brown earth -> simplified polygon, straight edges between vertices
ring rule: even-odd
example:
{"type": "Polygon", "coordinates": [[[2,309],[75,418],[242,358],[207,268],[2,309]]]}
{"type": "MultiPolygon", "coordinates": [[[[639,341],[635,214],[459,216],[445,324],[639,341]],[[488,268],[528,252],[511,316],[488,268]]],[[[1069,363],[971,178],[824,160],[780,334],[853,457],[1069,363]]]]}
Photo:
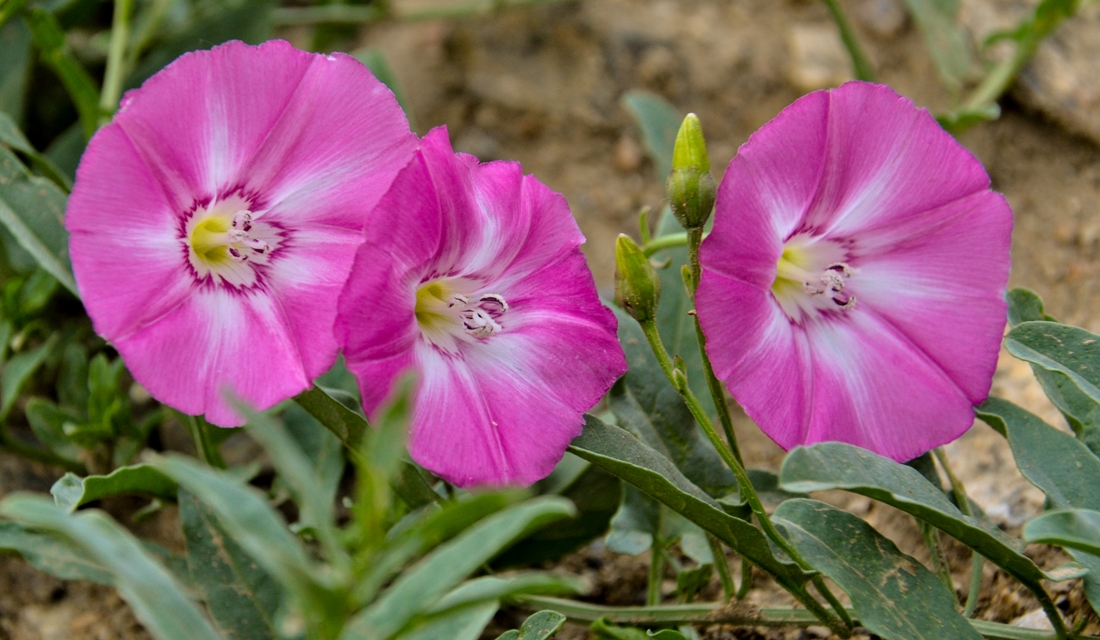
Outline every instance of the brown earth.
{"type": "MultiPolygon", "coordinates": [[[[695,111],[703,122],[716,179],[746,137],[802,93],[848,80],[847,60],[823,3],[802,0],[584,0],[519,10],[463,21],[379,25],[364,30],[360,45],[382,48],[405,90],[420,132],[445,123],[457,148],[485,159],[513,158],[550,187],[565,194],[588,240],[585,250],[601,290],[609,290],[613,269],[612,243],[619,232],[634,233],[639,208],[661,206],[662,192],[633,122],[619,101],[625,90],[642,88],[662,94],[684,112],[695,111]]],[[[995,188],[1006,195],[1015,212],[1012,285],[1032,288],[1046,300],[1050,314],[1100,333],[1100,172],[1100,146],[1086,137],[1091,129],[1073,114],[1074,96],[1100,96],[1100,75],[1073,72],[1074,55],[1100,49],[1100,6],[1062,26],[1053,41],[1071,43],[1040,54],[1050,59],[1029,69],[1014,95],[1038,112],[1029,112],[1009,97],[1001,120],[977,126],[959,138],[986,164],[995,188]]],[[[148,638],[122,601],[109,588],[52,579],[11,558],[0,558],[0,640],[148,638]]],[[[950,107],[951,94],[941,85],[917,30],[906,17],[901,0],[842,0],[882,80],[933,111],[950,107]]],[[[972,496],[994,519],[1013,529],[1042,509],[1042,496],[1017,473],[1002,438],[980,424],[946,450],[972,496]]],[[[645,558],[613,557],[592,546],[562,565],[589,577],[608,602],[637,603],[645,587],[645,558]]],[[[838,494],[824,497],[852,510],[923,562],[929,558],[913,520],[866,499],[838,494]]],[[[987,566],[979,618],[1008,622],[1031,613],[1038,605],[1018,585],[987,566]]],[[[1031,378],[1028,367],[1003,355],[993,391],[1065,426],[1031,378]]],[[[46,490],[57,474],[0,453],[0,496],[16,489],[46,490]]],[[[750,465],[776,469],[783,453],[742,416],[737,429],[750,465]]],[[[984,24],[1029,2],[963,0],[964,19],[984,24]]],[[[817,629],[771,632],[712,628],[704,637],[788,639],[826,637],[817,629]]],[[[1051,586],[1058,603],[1074,615],[1086,615],[1078,584],[1051,586]]],[[[169,509],[143,531],[170,546],[176,545],[175,517],[169,509]]],[[[949,554],[957,588],[965,589],[970,557],[965,549],[952,547],[949,554]]],[[[761,576],[751,603],[775,605],[790,602],[761,576]]],[[[1040,549],[1041,564],[1051,568],[1065,559],[1040,549]]],[[[283,34],[303,47],[309,43],[307,31],[283,34]]],[[[584,639],[585,630],[571,625],[562,640],[584,639]]]]}

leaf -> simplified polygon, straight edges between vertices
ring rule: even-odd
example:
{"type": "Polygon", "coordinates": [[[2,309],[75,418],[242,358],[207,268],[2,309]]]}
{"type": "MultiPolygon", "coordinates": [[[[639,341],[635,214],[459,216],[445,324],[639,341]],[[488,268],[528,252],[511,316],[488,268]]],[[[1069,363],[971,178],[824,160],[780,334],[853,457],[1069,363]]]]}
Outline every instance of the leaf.
{"type": "Polygon", "coordinates": [[[0,60],[5,61],[0,67],[0,111],[7,113],[15,122],[23,121],[27,89],[31,66],[32,38],[25,21],[20,16],[16,16],[0,26],[0,60]]]}
{"type": "Polygon", "coordinates": [[[401,629],[415,616],[428,610],[449,590],[508,545],[549,522],[574,515],[576,511],[568,501],[557,497],[543,497],[524,502],[494,514],[477,523],[449,542],[435,549],[418,564],[402,573],[395,581],[375,602],[355,616],[346,626],[341,638],[363,640],[380,640],[388,638],[401,629]]]}
{"type": "Polygon", "coordinates": [[[45,270],[75,295],[79,295],[73,278],[68,252],[68,235],[63,225],[66,197],[54,183],[44,178],[30,175],[22,164],[7,148],[0,147],[0,222],[14,238],[37,262],[45,270]]]}
{"type": "Polygon", "coordinates": [[[935,63],[941,79],[949,89],[957,89],[973,75],[976,65],[967,33],[956,21],[958,10],[958,0],[906,0],[906,4],[925,41],[925,46],[935,63]]]}
{"type": "MultiPolygon", "coordinates": [[[[1046,395],[1061,412],[1079,439],[1095,453],[1100,456],[1100,404],[1090,398],[1066,375],[1032,364],[1032,370],[1043,388],[1046,395]]],[[[1008,292],[1007,297],[1009,304],[1008,313],[1010,328],[1028,321],[1057,321],[1045,313],[1042,302],[1037,295],[1028,290],[1018,288],[1008,292]]]]}
{"type": "Polygon", "coordinates": [[[0,381],[0,422],[5,420],[23,388],[37,370],[44,362],[58,340],[58,336],[54,334],[44,343],[32,350],[20,353],[10,357],[3,367],[3,375],[0,381]]]}
{"type": "Polygon", "coordinates": [[[526,572],[503,578],[491,576],[482,577],[467,581],[442,597],[428,612],[433,615],[457,608],[524,595],[576,594],[584,590],[580,579],[571,576],[537,572],[526,572]]]}
{"type": "Polygon", "coordinates": [[[492,566],[497,569],[515,566],[530,566],[557,559],[607,532],[609,524],[619,505],[622,484],[617,477],[567,452],[559,467],[573,460],[582,470],[565,484],[550,491],[540,485],[540,494],[553,493],[569,499],[577,508],[579,515],[577,519],[559,523],[535,532],[509,549],[493,560],[492,566]]]}
{"type": "Polygon", "coordinates": [[[101,114],[99,106],[99,91],[95,82],[87,71],[73,56],[65,41],[65,33],[54,15],[47,11],[39,8],[32,8],[25,15],[28,25],[42,61],[51,68],[61,81],[69,95],[79,115],[85,138],[90,139],[98,127],[101,114]]]}
{"type": "Polygon", "coordinates": [[[438,640],[442,638],[449,640],[478,640],[481,636],[483,630],[492,619],[499,607],[499,603],[495,601],[490,601],[467,608],[455,610],[429,619],[413,629],[394,637],[394,640],[438,640]]]}
{"type": "Polygon", "coordinates": [[[179,491],[179,510],[187,551],[187,566],[193,582],[200,592],[220,631],[228,638],[239,640],[265,640],[278,638],[273,621],[280,599],[278,588],[267,573],[227,534],[214,513],[187,491],[179,491]]]}
{"type": "Polygon", "coordinates": [[[892,506],[944,531],[1032,588],[1039,588],[1039,580],[1055,578],[1046,574],[1022,553],[1023,544],[995,528],[985,528],[976,520],[965,515],[917,470],[855,446],[837,442],[827,442],[793,449],[783,463],[780,474],[781,486],[786,489],[806,493],[817,491],[840,489],[866,496],[892,506]]]}
{"type": "Polygon", "coordinates": [[[1050,512],[1029,521],[1025,526],[1023,532],[1024,538],[1030,542],[1056,545],[1085,552],[1100,557],[1100,512],[1081,509],[1050,512]]]}
{"type": "Polygon", "coordinates": [[[167,500],[172,500],[176,497],[177,489],[176,483],[160,472],[149,466],[141,464],[119,468],[108,475],[98,475],[81,478],[72,473],[67,473],[54,483],[50,490],[56,504],[71,513],[81,506],[108,496],[129,493],[140,493],[167,500]]]}
{"type": "Polygon", "coordinates": [[[178,455],[150,456],[147,463],[174,480],[216,514],[223,528],[249,555],[288,591],[300,599],[308,613],[320,615],[329,601],[330,588],[326,581],[327,574],[321,571],[311,559],[305,548],[289,530],[282,518],[270,505],[265,496],[226,471],[218,471],[190,458],[178,455]],[[317,605],[316,609],[310,610],[305,604],[317,605]]]}
{"type": "Polygon", "coordinates": [[[137,539],[103,513],[93,510],[70,515],[46,499],[26,494],[13,494],[0,502],[0,513],[31,527],[52,532],[63,537],[79,548],[93,561],[101,565],[112,574],[114,585],[131,605],[137,618],[157,637],[163,640],[221,640],[199,609],[186,596],[168,571],[153,559],[137,539]]]}
{"type": "Polygon", "coordinates": [[[17,552],[33,566],[55,577],[66,580],[86,580],[101,584],[113,586],[114,580],[110,573],[100,564],[89,559],[87,555],[62,539],[52,535],[31,530],[20,524],[13,522],[0,522],[0,549],[6,549],[17,552]]]}
{"type": "Polygon", "coordinates": [[[566,616],[554,611],[544,610],[535,613],[527,618],[519,629],[506,632],[497,638],[497,640],[547,640],[557,634],[562,628],[567,620],[566,616]]]}
{"type": "Polygon", "coordinates": [[[67,191],[71,190],[72,182],[57,169],[50,160],[38,152],[25,136],[11,116],[0,110],[0,144],[6,145],[12,149],[21,153],[31,160],[33,166],[60,187],[67,191]]]}
{"type": "Polygon", "coordinates": [[[335,501],[336,493],[345,468],[345,460],[342,446],[337,438],[297,404],[287,403],[282,412],[283,421],[288,431],[312,465],[318,477],[321,499],[331,504],[335,501]]]}
{"type": "Polygon", "coordinates": [[[778,559],[761,531],[747,522],[724,512],[716,501],[690,482],[668,459],[644,444],[626,431],[604,423],[590,414],[586,414],[586,422],[583,433],[571,443],[569,451],[613,473],[710,533],[757,566],[773,575],[786,588],[799,589],[810,576],[790,560],[778,559]]]}
{"type": "Polygon", "coordinates": [[[981,640],[982,636],[956,611],[955,596],[929,571],[916,561],[900,552],[894,544],[856,516],[818,501],[803,499],[785,501],[776,509],[774,522],[784,529],[788,537],[808,561],[848,593],[862,626],[888,640],[939,640],[943,638],[981,640]]]}
{"type": "Polygon", "coordinates": [[[611,552],[636,556],[651,548],[655,538],[660,535],[660,503],[654,500],[632,485],[622,484],[622,499],[618,510],[610,522],[610,528],[605,539],[605,544],[611,552]]]}
{"type": "MultiPolygon", "coordinates": [[[[364,417],[348,408],[337,400],[327,391],[315,385],[309,389],[295,397],[294,401],[337,437],[353,457],[359,457],[363,439],[370,431],[370,425],[364,417]]],[[[397,477],[392,480],[394,489],[402,499],[413,509],[438,501],[440,497],[431,488],[411,463],[403,462],[397,477]]]]}
{"type": "Polygon", "coordinates": [[[1100,336],[1080,328],[1047,321],[1030,321],[1019,324],[1010,331],[1005,339],[1005,346],[1011,354],[1047,370],[1063,374],[1073,381],[1081,391],[1095,402],[1100,403],[1100,336]]]}
{"type": "MultiPolygon", "coordinates": [[[[976,409],[977,416],[1005,436],[1013,453],[1018,469],[1030,482],[1045,493],[1056,509],[1070,508],[1100,510],[1100,494],[1093,489],[1100,485],[1100,460],[1079,440],[1048,425],[1035,415],[1007,401],[992,397],[976,409]]],[[[1094,610],[1100,612],[1100,557],[1071,549],[1071,555],[1090,572],[1084,576],[1084,592],[1094,610]]]]}
{"type": "Polygon", "coordinates": [[[661,96],[644,90],[632,90],[626,92],[621,99],[621,103],[635,119],[641,132],[643,143],[654,165],[658,180],[662,186],[670,173],[675,139],[683,118],[677,109],[661,96]]]}
{"type": "Polygon", "coordinates": [[[275,4],[274,0],[229,0],[229,1],[207,4],[216,10],[196,20],[184,31],[169,38],[148,53],[141,62],[125,80],[125,88],[130,89],[138,87],[148,78],[184,53],[199,49],[206,49],[231,40],[240,40],[250,44],[258,44],[271,38],[272,31],[271,16],[275,4]]]}

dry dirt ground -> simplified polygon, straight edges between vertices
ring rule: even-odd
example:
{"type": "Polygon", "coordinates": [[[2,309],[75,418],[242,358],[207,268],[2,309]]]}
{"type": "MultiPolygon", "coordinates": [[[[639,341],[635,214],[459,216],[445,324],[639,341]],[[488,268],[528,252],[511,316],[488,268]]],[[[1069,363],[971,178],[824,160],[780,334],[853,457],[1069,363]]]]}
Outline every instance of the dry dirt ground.
{"type": "MultiPolygon", "coordinates": [[[[824,4],[810,0],[578,0],[463,21],[380,25],[364,30],[360,45],[383,48],[404,88],[420,132],[446,124],[457,148],[485,159],[513,158],[550,187],[565,194],[588,240],[585,250],[601,290],[609,290],[613,269],[612,241],[619,232],[633,233],[640,206],[661,207],[662,192],[632,120],[619,103],[624,90],[643,88],[659,93],[683,111],[695,111],[701,118],[717,175],[749,135],[802,93],[848,79],[847,62],[824,4]]],[[[986,164],[995,188],[1006,195],[1015,212],[1012,285],[1032,288],[1045,298],[1049,313],[1100,333],[1100,141],[1100,75],[1074,65],[1100,61],[1100,5],[1095,5],[1061,28],[1007,101],[1002,119],[970,129],[960,140],[986,164]]],[[[148,638],[114,591],[83,583],[59,581],[32,570],[19,560],[0,557],[0,640],[148,638]]],[[[941,85],[916,28],[906,17],[900,0],[849,0],[842,2],[877,67],[880,79],[933,111],[949,106],[951,95],[941,85]]],[[[993,518],[1012,528],[1040,511],[1043,498],[1016,473],[1004,441],[980,424],[947,450],[970,494],[993,518]]],[[[638,604],[645,587],[645,558],[613,557],[591,547],[568,560],[564,566],[589,578],[603,602],[638,604]]],[[[987,566],[979,617],[1006,622],[1031,615],[1037,604],[1020,588],[987,566]]],[[[921,560],[928,556],[911,521],[880,505],[838,494],[825,497],[852,509],[921,560]]],[[[993,390],[1064,426],[1030,377],[1029,368],[1004,355],[993,390]]],[[[962,0],[962,17],[978,38],[1030,4],[1006,0],[962,0]]],[[[16,489],[46,490],[56,474],[0,454],[0,496],[16,489]]],[[[751,465],[776,469],[782,453],[744,417],[738,429],[751,465]]],[[[707,629],[705,638],[824,638],[817,629],[776,632],[707,629]]],[[[147,531],[171,548],[180,544],[170,510],[147,531]]],[[[1084,611],[1079,585],[1054,586],[1059,605],[1074,613],[1084,611]]],[[[955,548],[950,554],[958,588],[966,585],[967,551],[955,548]]],[[[753,596],[754,604],[781,604],[785,597],[759,579],[764,588],[753,596]]],[[[571,627],[560,638],[575,640],[587,637],[582,627],[571,627]]],[[[283,35],[306,45],[307,33],[292,31],[283,35]]],[[[1062,561],[1049,552],[1039,552],[1048,567],[1062,561]]]]}

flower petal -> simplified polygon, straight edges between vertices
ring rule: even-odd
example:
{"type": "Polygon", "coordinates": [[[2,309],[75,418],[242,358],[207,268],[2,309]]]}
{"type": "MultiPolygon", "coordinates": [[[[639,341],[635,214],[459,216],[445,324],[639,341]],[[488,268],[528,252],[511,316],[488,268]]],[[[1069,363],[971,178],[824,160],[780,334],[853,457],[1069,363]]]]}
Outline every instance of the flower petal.
{"type": "Polygon", "coordinates": [[[829,441],[845,442],[866,448],[898,461],[907,461],[959,437],[973,424],[974,416],[972,404],[938,366],[890,326],[871,313],[857,310],[839,321],[823,321],[808,324],[805,329],[810,353],[813,357],[813,411],[811,421],[804,435],[795,442],[778,442],[784,446],[829,441]]]}
{"type": "Polygon", "coordinates": [[[859,235],[859,275],[851,281],[851,289],[858,301],[894,327],[939,366],[975,405],[987,398],[1004,329],[1006,306],[1003,293],[1008,279],[1012,221],[1012,212],[1003,197],[990,191],[982,191],[935,210],[859,235]]]}
{"type": "Polygon", "coordinates": [[[817,195],[805,218],[801,231],[840,237],[857,234],[868,225],[888,225],[912,215],[933,209],[989,187],[989,178],[979,162],[951,136],[946,134],[931,115],[885,85],[851,82],[828,92],[827,131],[824,162],[817,195]]]}
{"type": "Polygon", "coordinates": [[[774,280],[776,263],[782,252],[783,242],[799,228],[817,190],[825,149],[828,100],[824,92],[815,92],[799,99],[750,137],[730,163],[718,188],[713,231],[703,243],[702,254],[709,269],[766,289],[774,280]]]}
{"type": "Polygon", "coordinates": [[[98,333],[113,341],[155,320],[180,304],[192,288],[192,277],[182,267],[186,264],[187,248],[180,240],[179,221],[156,180],[152,176],[131,142],[117,125],[111,124],[100,130],[89,145],[79,169],[77,180],[67,206],[65,225],[70,234],[70,250],[75,276],[83,301],[98,333]]]}
{"type": "Polygon", "coordinates": [[[197,292],[164,318],[119,341],[115,345],[135,377],[153,396],[172,407],[192,415],[205,414],[210,422],[219,426],[238,426],[244,421],[229,405],[223,394],[229,391],[255,408],[263,410],[308,388],[312,380],[303,371],[297,346],[288,334],[289,327],[276,303],[264,295],[233,293],[222,288],[213,287],[197,292]]]}

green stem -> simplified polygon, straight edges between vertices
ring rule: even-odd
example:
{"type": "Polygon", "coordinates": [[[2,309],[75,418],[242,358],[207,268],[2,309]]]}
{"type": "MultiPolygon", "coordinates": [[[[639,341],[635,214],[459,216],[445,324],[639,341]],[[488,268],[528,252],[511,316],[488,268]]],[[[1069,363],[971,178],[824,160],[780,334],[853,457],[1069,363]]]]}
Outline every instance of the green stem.
{"type": "Polygon", "coordinates": [[[101,125],[106,123],[109,118],[106,114],[113,114],[117,108],[121,95],[123,79],[126,74],[126,48],[129,38],[130,15],[133,7],[133,0],[115,0],[110,41],[105,74],[100,99],[100,110],[105,114],[101,120],[101,125]]]}
{"type": "Polygon", "coordinates": [[[647,257],[651,256],[658,251],[665,249],[687,246],[688,242],[688,234],[686,233],[678,233],[663,235],[645,242],[642,247],[644,253],[647,257]]]}
{"type": "MultiPolygon", "coordinates": [[[[779,533],[771,521],[754,489],[743,465],[733,456],[732,452],[722,441],[702,406],[687,384],[686,377],[674,367],[661,339],[655,323],[651,320],[640,324],[644,333],[666,376],[679,393],[693,416],[721,457],[737,478],[742,498],[746,500],[759,522],[765,534],[796,563],[805,570],[813,570],[793,545],[779,533]]],[[[849,637],[850,631],[844,624],[822,608],[820,612],[824,616],[820,619],[842,637],[849,637]]],[[[802,590],[809,602],[803,603],[810,607],[810,603],[818,604],[807,592],[802,590]]]]}
{"type": "Polygon", "coordinates": [[[863,51],[853,29],[843,13],[836,0],[824,0],[839,30],[843,42],[852,60],[854,74],[858,80],[874,82],[876,76],[873,65],[863,51]]]}
{"type": "Polygon", "coordinates": [[[723,589],[724,597],[727,602],[734,598],[736,594],[736,588],[722,544],[716,537],[707,532],[706,538],[712,554],[714,558],[714,563],[720,579],[723,589]]]}
{"type": "MultiPolygon", "coordinates": [[[[784,627],[805,627],[818,625],[820,621],[807,610],[791,607],[775,607],[744,609],[729,607],[722,603],[679,604],[650,607],[613,607],[544,596],[519,596],[513,600],[524,607],[534,611],[546,609],[556,611],[575,621],[589,623],[599,618],[606,618],[614,623],[638,626],[685,624],[725,624],[739,626],[784,627]]],[[[1057,636],[1052,631],[1027,629],[1004,624],[977,620],[968,620],[972,627],[988,640],[1056,640],[1057,636]]],[[[848,609],[849,615],[855,616],[854,610],[848,609]]]]}
{"type": "Polygon", "coordinates": [[[946,562],[941,545],[941,540],[939,534],[939,530],[926,522],[918,520],[919,527],[932,561],[934,572],[947,589],[954,595],[954,588],[950,574],[950,570],[946,562]]]}
{"type": "Polygon", "coordinates": [[[743,600],[748,594],[752,586],[752,563],[750,562],[742,556],[741,575],[741,581],[736,596],[737,601],[743,600]]]}
{"type": "Polygon", "coordinates": [[[193,441],[196,449],[196,456],[210,466],[221,469],[226,469],[226,464],[217,447],[209,438],[210,425],[200,416],[193,416],[181,414],[181,418],[193,441]]]}
{"type": "MultiPolygon", "coordinates": [[[[954,473],[948,462],[947,455],[943,448],[939,447],[935,449],[933,453],[948,478],[956,504],[964,515],[973,516],[968,497],[961,481],[954,473]]],[[[972,560],[971,575],[967,598],[964,608],[964,617],[973,617],[979,599],[984,559],[981,555],[972,552],[972,560]]]]}
{"type": "Polygon", "coordinates": [[[664,575],[665,559],[663,548],[663,541],[659,536],[661,516],[659,514],[657,530],[654,535],[651,550],[651,557],[648,576],[646,602],[648,606],[655,606],[660,604],[661,596],[661,589],[664,575]]]}
{"type": "MultiPolygon", "coordinates": [[[[733,426],[730,409],[725,396],[725,389],[714,373],[713,368],[706,350],[706,337],[703,331],[697,314],[693,314],[696,334],[708,388],[716,408],[730,450],[740,464],[744,465],[733,426]]],[[[701,276],[701,266],[699,256],[700,247],[703,237],[703,228],[699,228],[688,231],[689,258],[691,267],[692,279],[689,289],[689,294],[695,307],[695,296],[701,276]]]]}
{"type": "Polygon", "coordinates": [[[1,27],[25,4],[27,0],[8,0],[4,2],[0,0],[0,27],[1,27]]]}
{"type": "Polygon", "coordinates": [[[85,476],[89,473],[82,463],[59,456],[51,452],[27,445],[12,437],[8,431],[6,425],[0,425],[0,450],[5,450],[15,455],[50,465],[57,466],[81,476],[85,476]]]}

